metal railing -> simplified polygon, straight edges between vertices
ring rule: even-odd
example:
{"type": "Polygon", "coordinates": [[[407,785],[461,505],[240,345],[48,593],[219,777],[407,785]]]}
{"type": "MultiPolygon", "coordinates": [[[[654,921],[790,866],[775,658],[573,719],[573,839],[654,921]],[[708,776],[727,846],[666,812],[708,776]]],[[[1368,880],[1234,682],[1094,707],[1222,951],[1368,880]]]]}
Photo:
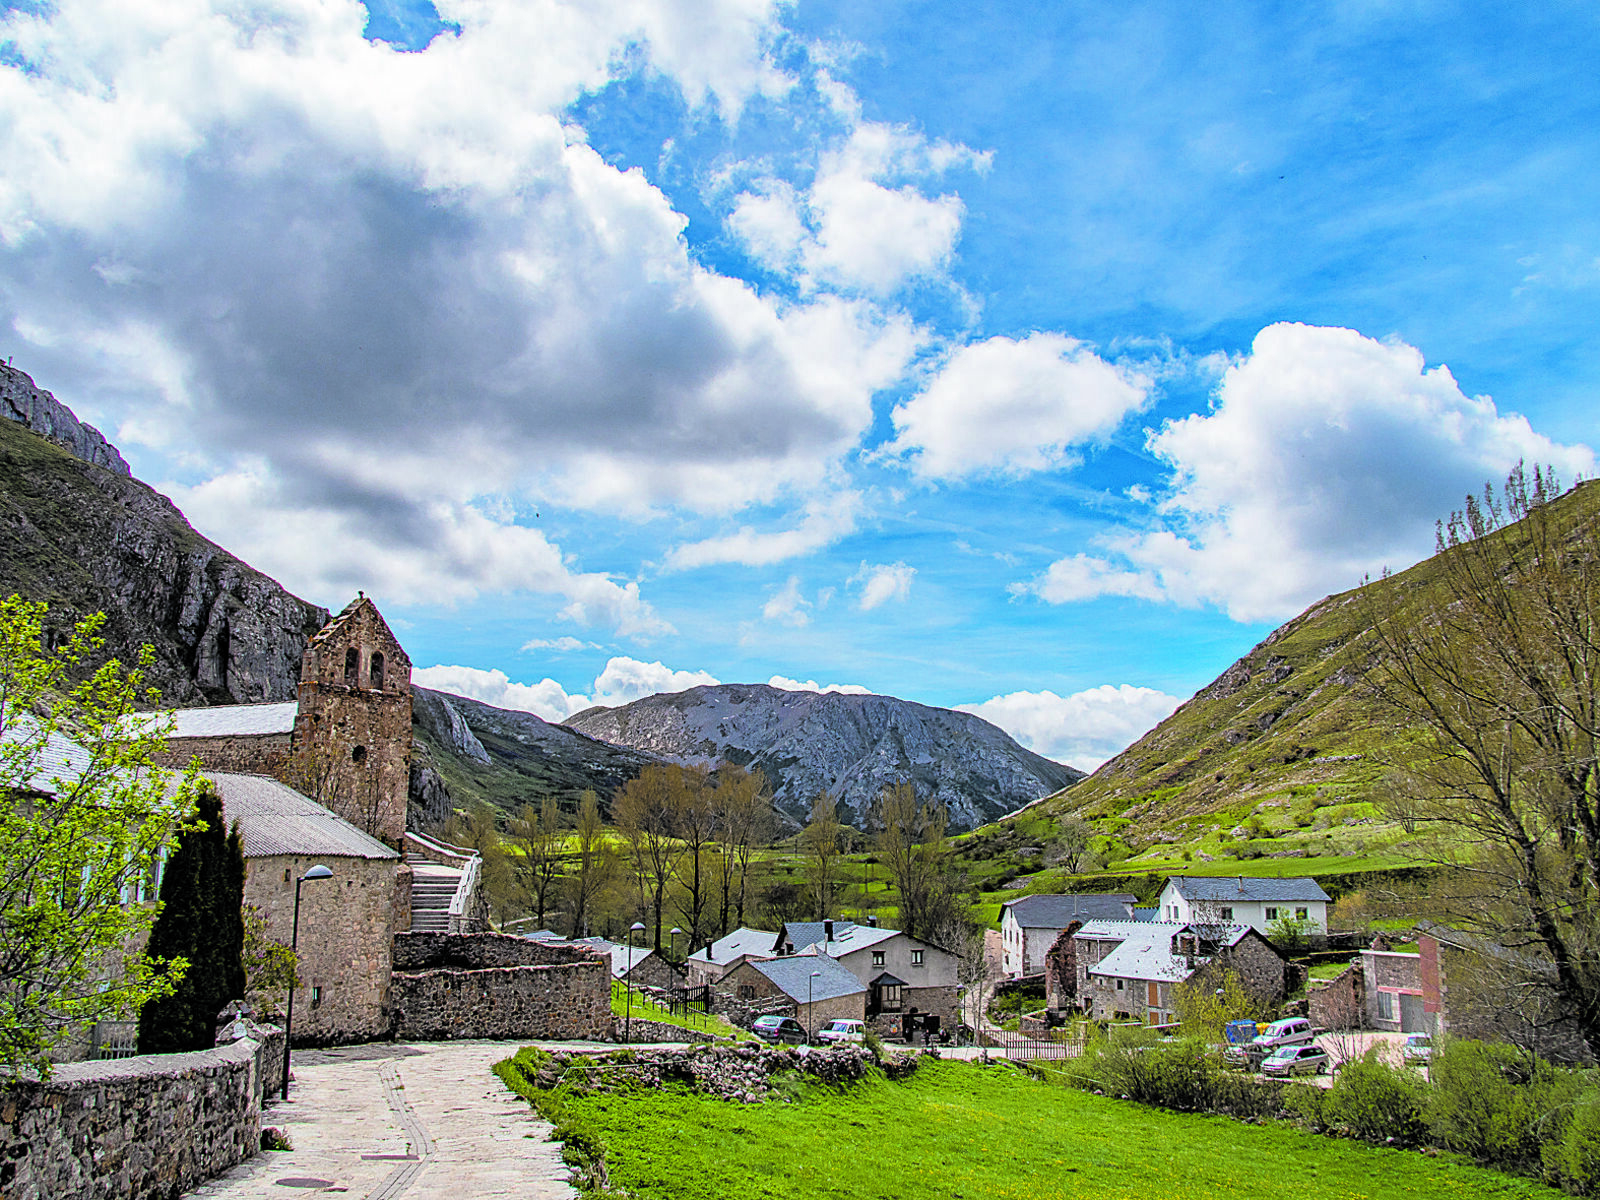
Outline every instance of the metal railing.
{"type": "Polygon", "coordinates": [[[89,1058],[94,1059],[117,1059],[137,1056],[137,1021],[98,1021],[91,1028],[89,1058]]]}

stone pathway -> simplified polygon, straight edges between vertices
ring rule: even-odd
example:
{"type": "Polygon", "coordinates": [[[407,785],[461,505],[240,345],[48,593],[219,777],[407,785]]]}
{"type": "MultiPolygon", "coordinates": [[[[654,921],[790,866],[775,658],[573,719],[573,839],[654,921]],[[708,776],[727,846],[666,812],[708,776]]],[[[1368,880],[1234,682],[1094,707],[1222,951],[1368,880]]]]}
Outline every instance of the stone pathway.
{"type": "Polygon", "coordinates": [[[197,1200],[291,1200],[293,1196],[339,1193],[364,1200],[418,1200],[446,1195],[451,1200],[491,1200],[495,1198],[573,1198],[559,1144],[547,1140],[551,1127],[489,1072],[491,1066],[527,1043],[466,1041],[441,1043],[377,1044],[334,1050],[296,1052],[290,1102],[272,1105],[262,1122],[285,1129],[294,1150],[261,1153],[188,1194],[197,1200]]]}

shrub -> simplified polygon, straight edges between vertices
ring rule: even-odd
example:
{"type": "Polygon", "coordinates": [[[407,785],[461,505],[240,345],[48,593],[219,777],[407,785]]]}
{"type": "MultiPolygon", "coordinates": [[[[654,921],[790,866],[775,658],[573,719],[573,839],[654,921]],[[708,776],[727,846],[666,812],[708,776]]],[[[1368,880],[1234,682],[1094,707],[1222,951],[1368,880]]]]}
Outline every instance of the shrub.
{"type": "Polygon", "coordinates": [[[1566,1126],[1573,1099],[1581,1084],[1578,1077],[1541,1060],[1531,1059],[1513,1046],[1452,1039],[1438,1048],[1429,1073],[1433,1087],[1428,1109],[1429,1136],[1436,1145],[1503,1165],[1530,1167],[1539,1162],[1542,1144],[1558,1142],[1566,1126]]]}
{"type": "Polygon", "coordinates": [[[1581,1195],[1589,1195],[1600,1191],[1600,1091],[1590,1089],[1583,1093],[1574,1106],[1564,1134],[1559,1140],[1547,1144],[1544,1157],[1547,1172],[1569,1190],[1581,1195]]]}
{"type": "Polygon", "coordinates": [[[1373,1047],[1360,1059],[1345,1065],[1340,1071],[1323,1105],[1324,1122],[1331,1127],[1342,1128],[1354,1136],[1370,1142],[1411,1145],[1421,1141],[1427,1130],[1425,1116],[1428,1098],[1427,1084],[1410,1068],[1390,1066],[1381,1059],[1379,1047],[1373,1047]]]}

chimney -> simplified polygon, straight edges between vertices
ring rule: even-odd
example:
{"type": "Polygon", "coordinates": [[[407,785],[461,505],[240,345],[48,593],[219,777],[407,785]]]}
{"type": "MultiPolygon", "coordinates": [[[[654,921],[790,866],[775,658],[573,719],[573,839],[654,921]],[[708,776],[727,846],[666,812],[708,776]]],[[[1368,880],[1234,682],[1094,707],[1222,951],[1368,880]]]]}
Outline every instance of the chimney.
{"type": "Polygon", "coordinates": [[[830,919],[825,919],[823,923],[824,927],[824,939],[825,943],[830,942],[834,939],[834,922],[830,919]]]}
{"type": "Polygon", "coordinates": [[[1245,890],[1243,886],[1243,878],[1241,875],[1238,879],[1238,891],[1240,895],[1244,894],[1245,890]]]}

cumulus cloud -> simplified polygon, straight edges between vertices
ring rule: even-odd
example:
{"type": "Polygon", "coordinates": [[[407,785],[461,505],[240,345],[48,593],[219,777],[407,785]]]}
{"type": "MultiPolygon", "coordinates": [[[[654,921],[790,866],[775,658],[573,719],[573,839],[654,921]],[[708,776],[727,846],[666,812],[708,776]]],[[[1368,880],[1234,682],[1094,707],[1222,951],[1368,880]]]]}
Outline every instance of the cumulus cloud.
{"type": "Polygon", "coordinates": [[[1106,684],[1063,697],[1049,690],[1037,692],[1021,691],[995,697],[982,703],[956,706],[997,725],[1034,752],[1090,773],[1174,712],[1181,699],[1152,688],[1106,684]]]}
{"type": "Polygon", "coordinates": [[[916,569],[902,562],[874,566],[863,562],[860,568],[851,578],[850,583],[860,583],[860,593],[857,606],[860,611],[869,611],[891,601],[904,601],[908,599],[916,569]]]}
{"type": "Polygon", "coordinates": [[[1215,604],[1240,621],[1282,620],[1329,593],[1355,586],[1364,575],[1407,566],[1432,552],[1434,522],[1488,482],[1498,482],[1518,460],[1551,465],[1567,479],[1594,472],[1595,454],[1584,445],[1563,445],[1537,433],[1520,414],[1501,414],[1490,397],[1464,395],[1447,366],[1427,367],[1420,351],[1397,340],[1378,341],[1348,329],[1278,323],[1259,332],[1249,353],[1225,370],[1210,411],[1167,422],[1149,438],[1150,449],[1171,468],[1172,482],[1154,529],[1101,541],[1105,555],[1064,558],[1026,588],[1058,603],[1101,595],[1162,596],[1182,604],[1215,604]]]}
{"type": "Polygon", "coordinates": [[[735,533],[675,547],[667,554],[667,568],[680,570],[725,563],[762,566],[809,554],[833,543],[853,531],[861,505],[860,492],[846,491],[808,502],[802,521],[793,528],[774,531],[760,531],[744,525],[735,533]]]}
{"type": "Polygon", "coordinates": [[[798,577],[792,575],[782,588],[771,596],[763,606],[762,615],[767,620],[790,625],[799,628],[809,624],[811,603],[802,596],[798,577]]]}
{"type": "Polygon", "coordinates": [[[715,677],[703,671],[676,671],[658,662],[646,663],[623,655],[611,658],[591,686],[589,694],[570,693],[559,683],[547,677],[535,685],[513,682],[503,671],[444,665],[413,669],[413,680],[422,686],[474,699],[493,706],[510,710],[530,712],[554,723],[593,706],[615,707],[651,695],[719,683],[715,677]]]}
{"type": "Polygon", "coordinates": [[[826,685],[820,685],[814,680],[800,681],[774,674],[768,681],[769,686],[783,690],[822,693],[832,693],[866,695],[871,694],[870,690],[860,685],[831,683],[826,685]]]}
{"type": "MultiPolygon", "coordinates": [[[[395,590],[434,600],[554,578],[561,553],[499,513],[539,502],[638,514],[669,505],[718,514],[818,488],[871,425],[873,393],[900,377],[922,338],[906,319],[861,300],[821,295],[781,305],[695,262],[683,238],[685,219],[641,173],[615,170],[562,123],[573,99],[641,66],[676,84],[689,102],[733,114],[751,97],[789,86],[764,50],[775,29],[776,0],[487,1],[446,6],[459,30],[412,54],[364,40],[364,9],[350,0],[266,0],[250,5],[67,0],[0,19],[10,56],[0,71],[0,131],[8,150],[0,191],[0,320],[31,344],[34,368],[119,437],[161,452],[194,494],[235,490],[239,475],[257,474],[259,514],[219,501],[195,515],[206,531],[265,567],[297,521],[409,551],[395,590]]],[[[651,626],[627,588],[570,567],[573,613],[651,626]]],[[[336,563],[295,578],[344,586],[336,563]]]]}
{"type": "Polygon", "coordinates": [[[1000,336],[956,349],[921,392],[893,410],[897,436],[886,452],[907,457],[914,471],[925,478],[950,479],[988,472],[1020,474],[1060,467],[1073,461],[1075,448],[1106,439],[1129,414],[1142,408],[1149,398],[1149,380],[1105,361],[1084,344],[1057,333],[1034,333],[1020,340],[1000,336]]]}

